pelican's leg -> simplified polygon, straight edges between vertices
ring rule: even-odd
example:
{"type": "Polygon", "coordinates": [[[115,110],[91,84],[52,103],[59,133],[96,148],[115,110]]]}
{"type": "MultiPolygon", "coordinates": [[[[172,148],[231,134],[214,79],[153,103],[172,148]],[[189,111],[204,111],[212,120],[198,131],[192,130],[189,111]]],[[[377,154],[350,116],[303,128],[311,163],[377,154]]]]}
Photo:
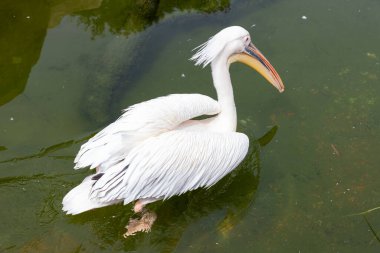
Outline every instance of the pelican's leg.
{"type": "Polygon", "coordinates": [[[135,204],[133,210],[136,213],[141,213],[141,216],[142,215],[140,219],[130,219],[128,225],[126,226],[127,232],[123,235],[125,238],[129,236],[133,235],[138,232],[150,232],[152,226],[157,217],[156,213],[152,211],[145,209],[145,205],[159,200],[162,198],[142,198],[144,199],[139,199],[135,204]]]}
{"type": "Polygon", "coordinates": [[[152,211],[148,211],[144,210],[142,213],[142,217],[139,219],[130,219],[128,225],[126,226],[127,232],[123,235],[126,239],[129,236],[134,235],[138,232],[150,232],[153,224],[157,217],[156,213],[152,211]]]}
{"type": "Polygon", "coordinates": [[[133,210],[136,213],[138,213],[143,211],[145,206],[146,205],[153,202],[160,200],[159,198],[142,198],[144,199],[139,199],[135,204],[133,210]]]}

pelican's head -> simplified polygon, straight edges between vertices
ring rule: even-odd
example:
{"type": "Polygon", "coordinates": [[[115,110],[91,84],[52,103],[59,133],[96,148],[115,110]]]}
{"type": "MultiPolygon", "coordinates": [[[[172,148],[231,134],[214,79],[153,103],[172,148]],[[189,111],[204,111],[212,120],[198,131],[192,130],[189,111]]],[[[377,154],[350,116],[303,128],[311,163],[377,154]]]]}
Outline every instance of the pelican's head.
{"type": "Polygon", "coordinates": [[[196,65],[202,65],[204,67],[213,62],[225,57],[228,64],[238,61],[247,65],[254,69],[258,72],[275,87],[282,93],[284,90],[284,86],[280,77],[274,68],[259,50],[254,45],[251,41],[251,38],[249,32],[240,26],[232,26],[224,29],[212,37],[206,42],[196,48],[197,52],[190,59],[194,60],[196,65]]]}

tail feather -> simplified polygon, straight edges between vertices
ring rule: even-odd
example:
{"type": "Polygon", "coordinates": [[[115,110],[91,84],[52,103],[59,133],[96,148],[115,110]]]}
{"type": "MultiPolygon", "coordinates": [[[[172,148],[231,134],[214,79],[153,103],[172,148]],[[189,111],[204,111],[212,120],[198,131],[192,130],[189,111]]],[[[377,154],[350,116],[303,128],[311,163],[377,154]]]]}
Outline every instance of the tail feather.
{"type": "Polygon", "coordinates": [[[120,202],[121,201],[117,200],[106,202],[99,202],[93,199],[90,199],[90,194],[92,186],[94,182],[92,179],[93,175],[92,175],[85,178],[82,183],[77,186],[67,193],[62,202],[63,206],[62,210],[66,212],[73,215],[77,214],[93,209],[110,205],[120,202]]]}

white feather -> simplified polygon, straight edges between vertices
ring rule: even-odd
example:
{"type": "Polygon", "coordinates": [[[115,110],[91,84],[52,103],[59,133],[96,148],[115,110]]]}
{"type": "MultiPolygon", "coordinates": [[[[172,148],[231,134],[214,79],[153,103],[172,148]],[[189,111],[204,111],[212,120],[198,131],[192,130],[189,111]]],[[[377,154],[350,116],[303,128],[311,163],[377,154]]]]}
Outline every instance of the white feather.
{"type": "Polygon", "coordinates": [[[249,34],[245,29],[239,26],[232,26],[224,29],[215,35],[209,38],[209,40],[194,49],[198,51],[189,59],[195,61],[195,65],[203,65],[204,68],[215,59],[220,53],[224,48],[226,44],[234,39],[240,38],[245,36],[249,34]]]}
{"type": "Polygon", "coordinates": [[[125,110],[123,115],[116,121],[105,128],[89,140],[87,143],[83,144],[74,161],[76,169],[83,168],[89,166],[92,168],[100,167],[102,171],[124,159],[130,151],[133,148],[147,138],[175,129],[181,123],[192,118],[202,115],[213,115],[220,112],[220,108],[218,102],[207,96],[199,94],[173,94],[171,95],[157,98],[131,106],[125,110]]]}
{"type": "Polygon", "coordinates": [[[108,202],[99,202],[95,200],[91,200],[89,196],[93,185],[95,180],[91,180],[92,176],[89,176],[84,179],[82,183],[71,190],[64,198],[62,202],[63,206],[62,210],[66,212],[73,215],[81,213],[92,209],[101,207],[121,202],[121,200],[116,200],[108,202]]]}
{"type": "Polygon", "coordinates": [[[248,136],[235,132],[225,133],[190,131],[181,130],[168,132],[149,139],[131,151],[124,161],[110,168],[94,185],[91,192],[91,199],[101,202],[106,202],[123,199],[125,204],[137,199],[148,198],[167,198],[202,187],[210,187],[235,168],[243,159],[247,153],[249,144],[248,136]]]}

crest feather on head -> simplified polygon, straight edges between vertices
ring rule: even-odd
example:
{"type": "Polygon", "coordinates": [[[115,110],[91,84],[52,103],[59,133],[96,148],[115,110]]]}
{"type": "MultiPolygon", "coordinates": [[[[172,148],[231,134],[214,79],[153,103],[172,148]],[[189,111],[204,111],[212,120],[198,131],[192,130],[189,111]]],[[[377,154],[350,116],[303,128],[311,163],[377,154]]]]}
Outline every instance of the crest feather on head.
{"type": "Polygon", "coordinates": [[[249,34],[247,30],[239,26],[232,26],[224,29],[219,32],[215,35],[209,38],[209,40],[197,47],[193,49],[198,51],[189,59],[195,61],[195,65],[203,65],[203,69],[205,67],[213,61],[224,48],[228,42],[247,35],[249,34]]]}

